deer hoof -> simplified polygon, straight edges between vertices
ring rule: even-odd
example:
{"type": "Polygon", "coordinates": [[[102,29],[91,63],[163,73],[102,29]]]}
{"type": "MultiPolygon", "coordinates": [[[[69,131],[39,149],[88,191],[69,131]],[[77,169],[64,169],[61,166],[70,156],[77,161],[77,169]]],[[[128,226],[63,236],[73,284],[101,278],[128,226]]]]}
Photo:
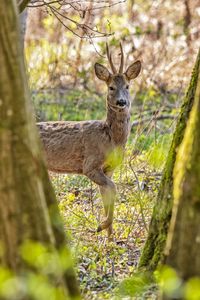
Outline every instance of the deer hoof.
{"type": "Polygon", "coordinates": [[[115,241],[114,238],[113,234],[109,236],[108,237],[108,242],[114,242],[115,241]]]}
{"type": "Polygon", "coordinates": [[[99,232],[103,230],[108,228],[112,223],[112,221],[108,220],[106,220],[100,224],[97,229],[97,232],[99,232]]]}
{"type": "Polygon", "coordinates": [[[102,231],[103,229],[100,224],[97,229],[97,233],[102,231]]]}

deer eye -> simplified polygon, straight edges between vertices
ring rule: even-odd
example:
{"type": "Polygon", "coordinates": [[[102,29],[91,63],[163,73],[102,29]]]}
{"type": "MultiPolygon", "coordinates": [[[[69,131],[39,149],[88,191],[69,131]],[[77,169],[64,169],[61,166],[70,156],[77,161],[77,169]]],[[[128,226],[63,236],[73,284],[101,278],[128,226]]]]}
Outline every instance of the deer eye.
{"type": "Polygon", "coordinates": [[[111,86],[108,88],[113,91],[114,89],[115,91],[115,88],[111,86]]]}
{"type": "Polygon", "coordinates": [[[126,89],[129,89],[129,85],[126,85],[126,89]]]}

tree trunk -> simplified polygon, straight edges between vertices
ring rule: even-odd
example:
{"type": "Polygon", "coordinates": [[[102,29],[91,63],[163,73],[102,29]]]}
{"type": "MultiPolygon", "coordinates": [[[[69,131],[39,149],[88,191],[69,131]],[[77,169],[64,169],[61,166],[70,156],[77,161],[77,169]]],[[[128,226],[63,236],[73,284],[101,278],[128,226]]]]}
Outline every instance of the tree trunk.
{"type": "MultiPolygon", "coordinates": [[[[29,240],[41,242],[56,251],[66,246],[66,242],[65,235],[55,198],[41,154],[38,135],[36,129],[33,110],[30,104],[30,99],[28,90],[18,24],[17,15],[17,9],[15,1],[9,0],[0,0],[0,64],[1,68],[0,85],[0,198],[0,231],[1,251],[0,262],[2,266],[10,269],[17,275],[23,274],[24,271],[33,271],[33,268],[28,265],[22,258],[19,250],[25,241],[29,240]]],[[[71,264],[64,272],[59,280],[59,285],[66,295],[70,295],[71,298],[78,297],[79,293],[74,273],[71,264]]],[[[66,260],[71,259],[67,255],[66,260]]]]}
{"type": "Polygon", "coordinates": [[[28,13],[27,5],[29,4],[30,0],[17,0],[17,4],[19,15],[20,24],[21,40],[23,47],[24,50],[24,45],[26,30],[27,21],[28,13]]]}
{"type": "Polygon", "coordinates": [[[22,13],[21,12],[19,16],[20,20],[21,36],[21,42],[24,49],[24,44],[26,32],[27,19],[28,15],[28,9],[25,9],[22,13]]]}
{"type": "Polygon", "coordinates": [[[183,141],[178,151],[174,171],[174,201],[171,221],[168,234],[165,252],[166,256],[166,263],[175,269],[180,277],[185,280],[195,276],[200,276],[200,113],[200,70],[199,68],[198,81],[195,96],[194,105],[192,109],[185,133],[183,141]]]}
{"type": "Polygon", "coordinates": [[[173,200],[173,172],[177,149],[182,142],[186,126],[192,106],[193,106],[196,89],[200,65],[200,51],[199,51],[195,65],[192,75],[189,87],[182,106],[180,115],[173,138],[162,177],[161,183],[154,208],[150,224],[148,236],[141,256],[139,264],[139,268],[143,267],[151,271],[155,270],[158,264],[162,260],[170,219],[171,219],[173,200]]]}

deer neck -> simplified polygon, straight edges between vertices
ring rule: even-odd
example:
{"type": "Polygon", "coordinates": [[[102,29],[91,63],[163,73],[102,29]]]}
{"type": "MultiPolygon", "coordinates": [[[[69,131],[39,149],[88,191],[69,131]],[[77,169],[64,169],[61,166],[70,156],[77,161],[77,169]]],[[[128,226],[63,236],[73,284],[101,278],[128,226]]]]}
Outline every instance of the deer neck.
{"type": "Polygon", "coordinates": [[[112,140],[118,146],[125,146],[130,130],[130,107],[128,110],[128,108],[124,110],[123,109],[119,110],[112,107],[111,108],[108,104],[107,109],[107,117],[106,122],[109,128],[109,132],[112,140]]]}

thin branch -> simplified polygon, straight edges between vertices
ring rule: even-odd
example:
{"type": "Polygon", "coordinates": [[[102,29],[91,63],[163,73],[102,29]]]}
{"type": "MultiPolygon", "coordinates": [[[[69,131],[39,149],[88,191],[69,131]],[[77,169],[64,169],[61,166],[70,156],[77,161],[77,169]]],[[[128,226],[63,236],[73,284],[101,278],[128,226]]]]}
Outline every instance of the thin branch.
{"type": "Polygon", "coordinates": [[[88,25],[84,23],[80,23],[65,14],[66,11],[79,13],[83,13],[84,16],[86,12],[90,12],[94,10],[108,8],[125,2],[128,0],[120,0],[110,1],[106,0],[102,1],[98,0],[91,1],[85,0],[86,1],[74,0],[75,1],[57,0],[32,0],[30,5],[27,7],[34,8],[46,6],[65,28],[80,38],[87,38],[91,39],[99,37],[106,37],[110,36],[114,34],[113,32],[102,32],[97,29],[95,29],[88,25]],[[89,3],[96,3],[97,6],[92,5],[92,6],[87,4],[85,8],[81,6],[82,2],[89,3]],[[71,29],[70,22],[76,25],[76,29],[71,29]],[[77,29],[80,29],[84,32],[84,35],[77,33],[77,29]],[[58,9],[54,4],[59,4],[60,6],[58,9]],[[63,19],[67,20],[69,23],[67,25],[63,19]]]}
{"type": "Polygon", "coordinates": [[[49,2],[45,2],[41,1],[43,3],[39,4],[34,4],[35,3],[38,3],[39,1],[33,2],[33,3],[32,5],[28,5],[27,7],[31,8],[35,8],[42,7],[47,5],[47,6],[52,4],[56,4],[57,3],[62,5],[62,2],[65,3],[64,0],[56,0],[49,2]]]}
{"type": "Polygon", "coordinates": [[[85,31],[88,30],[101,35],[98,35],[98,37],[107,36],[109,36],[113,34],[109,34],[102,32],[101,32],[92,28],[86,24],[79,23],[71,18],[70,18],[63,14],[53,7],[49,5],[47,6],[50,8],[56,13],[65,19],[66,19],[73,23],[78,27],[76,28],[79,28],[85,31]]]}
{"type": "Polygon", "coordinates": [[[128,0],[120,0],[114,3],[111,3],[107,5],[106,4],[104,5],[99,6],[91,8],[87,8],[83,9],[84,8],[79,8],[79,9],[74,7],[72,4],[72,3],[63,4],[63,6],[69,4],[74,10],[79,11],[92,11],[100,9],[110,8],[119,4],[124,3],[128,0]]]}
{"type": "Polygon", "coordinates": [[[132,122],[131,128],[135,127],[139,125],[141,125],[150,121],[171,119],[176,119],[177,117],[178,116],[166,115],[160,115],[162,116],[153,117],[149,117],[138,120],[136,120],[132,122]]]}
{"type": "MultiPolygon", "coordinates": [[[[95,10],[99,9],[110,8],[119,4],[124,3],[128,0],[118,0],[117,2],[111,3],[107,1],[93,1],[96,3],[100,4],[101,2],[101,6],[99,6],[91,8],[78,8],[73,5],[74,4],[78,4],[81,2],[79,1],[75,1],[67,2],[64,0],[53,0],[49,2],[42,1],[37,1],[33,2],[33,4],[28,6],[28,7],[33,8],[41,7],[43,6],[55,4],[57,3],[61,5],[61,6],[65,6],[68,5],[73,8],[73,9],[77,11],[81,11],[83,12],[95,10]],[[102,3],[103,3],[105,4],[102,5],[102,3]],[[41,5],[40,3],[41,2],[41,5]]],[[[86,2],[91,2],[89,1],[83,1],[86,2]]]]}
{"type": "Polygon", "coordinates": [[[94,38],[100,37],[109,36],[113,35],[113,33],[109,33],[101,32],[92,28],[89,26],[85,24],[79,23],[71,18],[70,18],[65,15],[61,13],[56,9],[52,6],[51,5],[47,5],[47,6],[51,11],[54,15],[62,24],[64,26],[74,34],[79,37],[82,38],[91,38],[91,35],[93,39],[94,38]],[[84,36],[80,35],[73,30],[62,21],[60,17],[61,17],[73,23],[78,27],[76,28],[82,29],[85,33],[86,35],[84,36]],[[91,33],[90,35],[87,31],[90,31],[91,33]],[[92,36],[92,34],[93,33],[96,35],[92,36]]]}
{"type": "Polygon", "coordinates": [[[82,36],[78,34],[73,30],[66,25],[57,15],[56,13],[57,11],[56,12],[51,8],[53,7],[49,7],[49,9],[50,9],[52,13],[57,19],[64,27],[75,35],[80,38],[84,38],[82,36]]]}

